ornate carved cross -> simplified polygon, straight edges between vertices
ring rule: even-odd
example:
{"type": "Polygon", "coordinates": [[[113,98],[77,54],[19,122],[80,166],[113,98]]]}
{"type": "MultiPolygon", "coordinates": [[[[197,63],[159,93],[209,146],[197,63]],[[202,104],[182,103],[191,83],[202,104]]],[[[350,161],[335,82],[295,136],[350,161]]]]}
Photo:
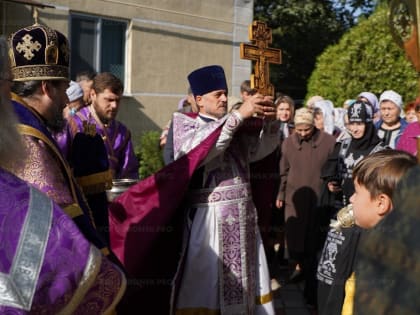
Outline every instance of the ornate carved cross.
{"type": "Polygon", "coordinates": [[[257,89],[261,94],[274,96],[274,87],[269,80],[269,64],[272,63],[281,64],[281,49],[269,48],[268,44],[272,42],[272,33],[271,29],[267,27],[266,23],[258,21],[254,21],[249,27],[249,39],[252,44],[240,43],[240,57],[243,59],[251,60],[255,61],[254,74],[251,75],[251,87],[257,89]]]}

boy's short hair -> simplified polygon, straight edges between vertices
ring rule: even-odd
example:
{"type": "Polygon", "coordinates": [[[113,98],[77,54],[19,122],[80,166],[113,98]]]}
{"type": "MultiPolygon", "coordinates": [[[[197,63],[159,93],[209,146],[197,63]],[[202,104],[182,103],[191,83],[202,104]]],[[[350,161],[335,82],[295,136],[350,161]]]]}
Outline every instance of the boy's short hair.
{"type": "Polygon", "coordinates": [[[394,190],[401,178],[406,174],[408,170],[415,166],[417,162],[416,158],[412,155],[404,151],[389,149],[388,149],[370,154],[357,164],[353,170],[353,180],[368,189],[372,198],[376,197],[383,193],[392,198],[394,190]]]}

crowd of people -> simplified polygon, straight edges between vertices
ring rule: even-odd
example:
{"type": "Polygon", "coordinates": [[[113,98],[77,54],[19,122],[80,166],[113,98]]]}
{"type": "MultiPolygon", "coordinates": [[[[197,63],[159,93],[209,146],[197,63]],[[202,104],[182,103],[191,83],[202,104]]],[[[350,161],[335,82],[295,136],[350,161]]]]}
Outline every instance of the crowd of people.
{"type": "MultiPolygon", "coordinates": [[[[357,223],[339,230],[330,223],[335,220],[340,209],[346,209],[359,199],[356,195],[358,183],[354,184],[353,171],[361,162],[372,155],[379,165],[379,159],[385,159],[391,163],[392,158],[402,161],[401,172],[386,192],[389,198],[405,171],[415,165],[418,143],[417,138],[420,134],[420,98],[410,102],[404,107],[401,95],[392,90],[386,90],[377,97],[373,92],[363,92],[348,100],[341,106],[334,106],[332,101],[319,96],[309,98],[304,108],[295,109],[294,100],[287,95],[279,95],[273,104],[276,110],[276,119],[280,122],[277,134],[277,147],[258,161],[249,163],[249,170],[252,198],[257,215],[257,221],[265,254],[269,265],[273,263],[286,263],[289,269],[289,281],[304,279],[304,296],[309,307],[319,314],[363,314],[362,307],[354,308],[354,302],[359,301],[359,294],[355,297],[348,293],[357,276],[359,245],[367,241],[365,226],[357,223]],[[404,169],[404,162],[410,166],[404,169]]],[[[256,91],[251,89],[249,79],[242,83],[239,97],[231,97],[232,103],[228,105],[228,113],[235,113],[256,91]]],[[[169,165],[174,159],[173,130],[169,129],[170,140],[164,148],[164,159],[169,165]]],[[[193,232],[195,219],[204,225],[199,209],[195,207],[187,234],[193,232]]],[[[216,219],[211,219],[207,227],[200,226],[201,233],[214,232],[216,219]]],[[[208,183],[209,172],[199,168],[200,174],[198,185],[208,183]]],[[[201,112],[198,107],[193,119],[208,122],[205,111],[201,112]]],[[[196,236],[191,236],[195,246],[203,247],[202,243],[195,243],[196,236]]],[[[191,122],[191,128],[199,128],[196,123],[191,122]]],[[[179,136],[189,138],[182,130],[179,136]]],[[[392,204],[383,215],[391,212],[392,204]]],[[[373,190],[372,198],[380,192],[373,190]]],[[[207,244],[212,237],[205,238],[207,244]]],[[[185,126],[185,121],[177,127],[185,126]]],[[[219,166],[224,164],[216,160],[219,166]]]]}
{"type": "Polygon", "coordinates": [[[166,166],[150,177],[140,180],[130,130],[116,119],[124,89],[121,79],[110,73],[81,72],[74,81],[69,81],[69,42],[63,34],[46,26],[35,24],[12,33],[7,41],[0,38],[0,240],[0,288],[0,313],[27,314],[251,314],[272,315],[276,313],[271,285],[271,265],[282,262],[288,269],[288,281],[303,280],[305,301],[317,314],[419,314],[420,304],[416,297],[420,291],[417,214],[420,170],[417,162],[420,131],[420,98],[404,104],[401,94],[387,89],[377,97],[373,92],[362,92],[338,106],[318,95],[309,98],[304,106],[297,109],[292,97],[282,94],[277,97],[262,95],[245,79],[238,97],[228,97],[228,86],[224,70],[219,64],[200,67],[187,75],[188,91],[164,129],[159,143],[166,166]],[[134,186],[113,201],[108,200],[106,193],[116,179],[139,180],[134,186]],[[344,210],[349,217],[351,225],[334,224],[344,210]],[[22,45],[29,39],[37,44],[36,48],[22,45]]]}
{"type": "MultiPolygon", "coordinates": [[[[304,295],[308,305],[321,314],[340,314],[344,311],[353,315],[354,306],[348,307],[355,301],[346,292],[350,283],[354,283],[359,243],[364,241],[365,227],[354,224],[346,229],[338,230],[329,223],[335,219],[338,211],[352,204],[351,198],[355,195],[355,188],[353,170],[358,164],[370,155],[384,157],[376,152],[385,151],[392,157],[406,159],[412,167],[417,153],[417,138],[420,134],[420,99],[409,102],[404,108],[401,95],[392,90],[386,90],[377,97],[373,92],[362,92],[352,99],[348,99],[342,106],[334,107],[333,102],[320,96],[311,97],[304,108],[295,109],[293,99],[286,95],[280,95],[274,102],[277,114],[276,119],[280,122],[276,149],[260,160],[249,164],[252,196],[257,215],[257,220],[267,259],[269,264],[275,261],[287,262],[291,281],[295,278],[304,279],[304,295]],[[277,241],[280,246],[275,253],[274,245],[277,241]],[[279,223],[282,232],[275,234],[279,223]],[[279,214],[280,220],[274,221],[279,214]]],[[[241,84],[241,94],[228,111],[239,110],[245,98],[256,92],[251,89],[247,79],[241,84]]],[[[392,193],[388,191],[390,198],[392,193]]]]}

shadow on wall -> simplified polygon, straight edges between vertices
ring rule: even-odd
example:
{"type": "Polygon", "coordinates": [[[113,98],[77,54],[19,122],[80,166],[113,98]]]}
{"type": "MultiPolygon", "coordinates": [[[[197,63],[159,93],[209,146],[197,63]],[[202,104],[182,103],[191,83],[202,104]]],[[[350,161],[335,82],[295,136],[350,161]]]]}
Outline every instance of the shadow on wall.
{"type": "Polygon", "coordinates": [[[124,123],[131,132],[134,146],[138,144],[141,136],[144,132],[154,130],[161,131],[161,126],[157,125],[153,120],[146,115],[143,111],[145,107],[134,97],[124,96],[121,103],[117,118],[120,122],[124,123]]]}

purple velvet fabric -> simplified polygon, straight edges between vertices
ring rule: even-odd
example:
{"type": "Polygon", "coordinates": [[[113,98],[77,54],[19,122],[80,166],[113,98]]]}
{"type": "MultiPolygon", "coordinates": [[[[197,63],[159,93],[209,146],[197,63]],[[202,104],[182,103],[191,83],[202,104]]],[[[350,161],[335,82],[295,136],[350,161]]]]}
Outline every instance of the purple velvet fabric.
{"type": "MultiPolygon", "coordinates": [[[[39,264],[39,275],[33,277],[36,287],[31,296],[32,301],[25,307],[21,305],[19,299],[13,306],[3,293],[0,297],[0,314],[56,314],[71,301],[76,290],[80,284],[91,250],[91,245],[84,237],[70,218],[54,203],[40,192],[31,192],[30,186],[10,173],[0,169],[0,274],[0,287],[4,287],[5,282],[19,283],[18,279],[20,272],[30,276],[38,272],[32,265],[39,264]],[[35,259],[37,252],[32,256],[19,255],[25,247],[25,235],[29,236],[30,243],[45,249],[39,256],[39,260],[35,259]],[[32,196],[37,193],[42,195],[38,204],[34,208],[32,196]],[[48,214],[51,220],[47,222],[43,221],[42,214],[48,214]],[[46,246],[41,245],[44,230],[46,246]],[[35,262],[31,265],[32,258],[35,262]],[[32,215],[32,221],[28,219],[32,215]],[[43,225],[46,229],[42,230],[43,225]]],[[[103,256],[99,261],[99,273],[94,276],[91,287],[82,298],[74,314],[99,314],[106,310],[115,300],[120,298],[121,291],[124,287],[124,275],[103,256]]],[[[24,286],[14,286],[17,292],[26,290],[24,286]]]]}
{"type": "Polygon", "coordinates": [[[61,153],[58,146],[44,122],[43,118],[38,114],[21,99],[17,96],[12,94],[13,99],[12,104],[22,127],[30,130],[27,132],[22,132],[25,148],[27,153],[26,158],[14,161],[10,169],[12,173],[29,183],[46,194],[63,209],[72,204],[77,204],[81,209],[83,213],[73,217],[74,221],[87,239],[100,249],[105,248],[105,243],[96,230],[91,220],[91,211],[74,178],[69,165],[61,153]]]}

